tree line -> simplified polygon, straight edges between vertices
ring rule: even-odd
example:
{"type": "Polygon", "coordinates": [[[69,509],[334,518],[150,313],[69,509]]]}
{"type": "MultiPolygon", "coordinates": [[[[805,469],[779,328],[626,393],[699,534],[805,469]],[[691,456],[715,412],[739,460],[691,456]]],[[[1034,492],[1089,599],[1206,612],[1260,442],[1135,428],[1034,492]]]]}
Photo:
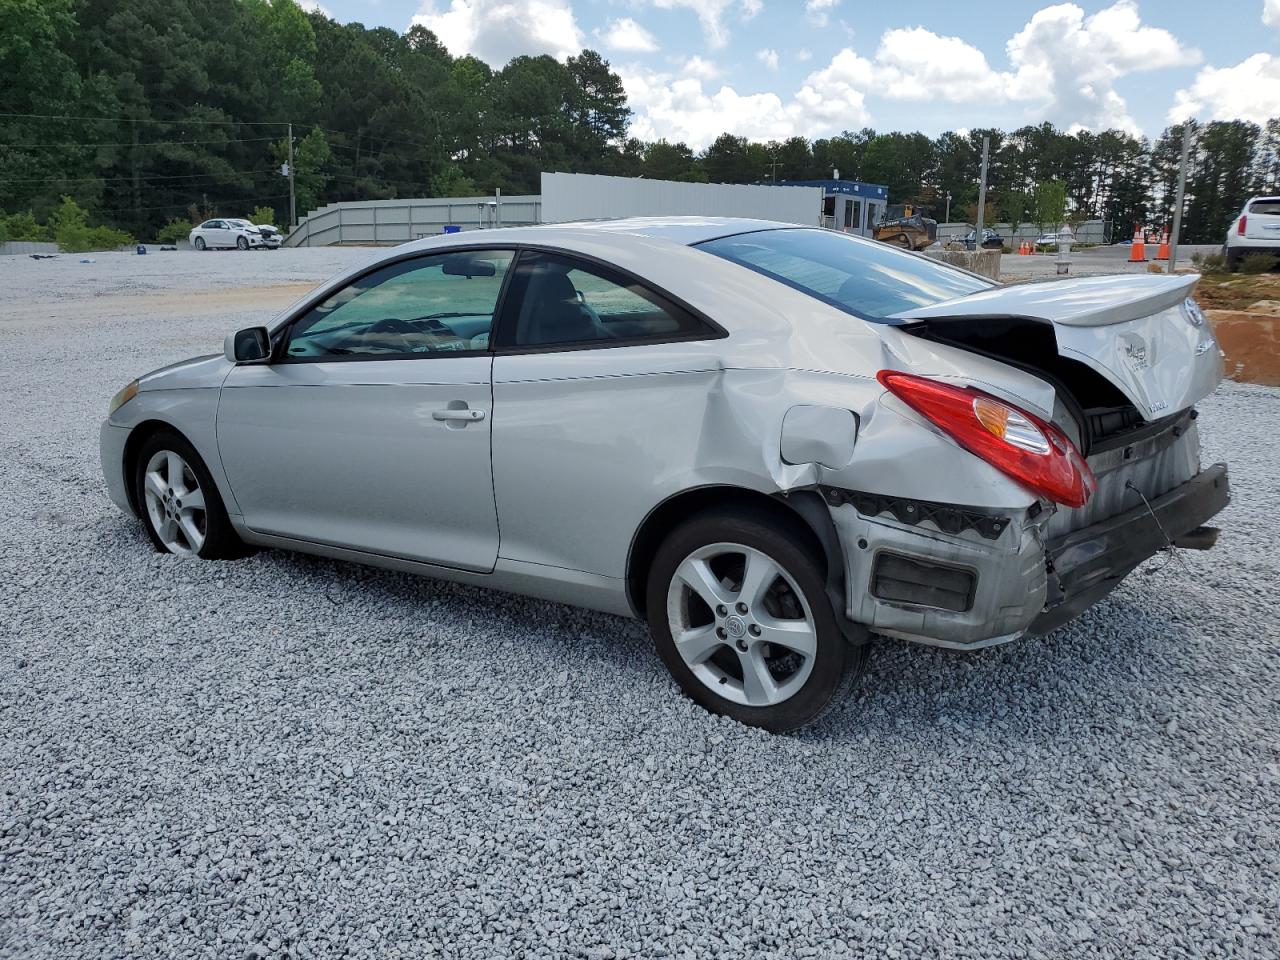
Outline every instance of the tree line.
{"type": "MultiPolygon", "coordinates": [[[[288,123],[293,129],[298,214],[335,200],[538,193],[540,171],[584,172],[690,181],[744,183],[841,177],[885,184],[892,201],[925,205],[936,218],[975,219],[982,137],[991,137],[987,220],[1043,220],[1045,200],[1063,194],[1068,218],[1112,220],[1123,235],[1134,222],[1157,224],[1170,221],[1183,129],[1172,126],[1153,141],[1118,131],[1064,133],[1048,123],[1014,130],[978,129],[939,135],[859,130],[824,138],[762,143],[725,133],[700,152],[683,143],[645,142],[627,135],[631,115],[621,80],[602,56],[588,49],[562,63],[546,56],[516,58],[498,71],[472,56],[453,57],[430,31],[417,25],[406,32],[341,23],[277,0],[0,0],[0,211],[27,223],[45,223],[69,197],[98,224],[152,238],[164,223],[269,209],[280,224],[288,220],[287,182],[279,170],[288,155],[288,123]]],[[[1241,121],[1194,124],[1183,235],[1188,242],[1217,242],[1248,195],[1280,191],[1280,119],[1261,126],[1241,121]]]]}

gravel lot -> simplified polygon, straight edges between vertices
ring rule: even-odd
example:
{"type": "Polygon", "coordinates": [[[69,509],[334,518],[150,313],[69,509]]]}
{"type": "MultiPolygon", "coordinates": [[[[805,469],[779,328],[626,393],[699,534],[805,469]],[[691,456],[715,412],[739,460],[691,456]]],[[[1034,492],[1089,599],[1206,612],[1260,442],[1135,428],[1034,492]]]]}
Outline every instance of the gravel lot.
{"type": "Polygon", "coordinates": [[[1230,459],[1235,493],[1218,551],[1156,559],[1080,621],[1047,637],[965,656],[881,640],[854,695],[814,730],[779,738],[708,716],[677,694],[639,624],[547,603],[271,551],[234,563],[188,563],[153,553],[139,523],[118,513],[102,491],[95,436],[109,396],[136,373],[220,346],[224,332],[260,319],[365,251],[301,249],[259,254],[96,255],[96,264],[0,257],[0,588],[0,956],[29,958],[504,957],[1274,957],[1280,954],[1280,752],[1278,741],[1280,483],[1275,472],[1280,391],[1229,384],[1202,405],[1207,460],[1230,459]]]}

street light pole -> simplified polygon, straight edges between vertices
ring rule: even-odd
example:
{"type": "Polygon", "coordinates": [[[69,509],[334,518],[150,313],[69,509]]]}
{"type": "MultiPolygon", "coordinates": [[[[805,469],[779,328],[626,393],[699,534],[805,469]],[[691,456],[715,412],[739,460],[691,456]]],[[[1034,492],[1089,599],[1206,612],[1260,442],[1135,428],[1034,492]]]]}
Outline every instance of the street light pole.
{"type": "Polygon", "coordinates": [[[985,223],[985,207],[987,184],[989,149],[989,136],[984,136],[980,181],[980,188],[977,215],[976,231],[975,235],[980,241],[985,223]]]}
{"type": "Polygon", "coordinates": [[[288,169],[289,191],[289,219],[291,232],[297,225],[296,209],[294,147],[292,128],[292,123],[288,123],[288,169]]]}
{"type": "Polygon", "coordinates": [[[1176,263],[1184,198],[1186,172],[1190,148],[1191,128],[1191,121],[1189,117],[1184,123],[1181,156],[1169,255],[1165,272],[1172,275],[1176,263]]]}

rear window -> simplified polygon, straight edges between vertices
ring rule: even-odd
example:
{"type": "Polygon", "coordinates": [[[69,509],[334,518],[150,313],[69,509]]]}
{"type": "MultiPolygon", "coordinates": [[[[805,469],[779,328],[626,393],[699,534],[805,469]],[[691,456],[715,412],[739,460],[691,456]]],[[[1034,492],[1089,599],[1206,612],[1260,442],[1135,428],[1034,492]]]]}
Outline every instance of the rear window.
{"type": "Polygon", "coordinates": [[[699,244],[699,248],[776,280],[863,319],[882,322],[899,312],[973,294],[995,284],[941,263],[878,243],[823,229],[794,228],[761,231],[725,237],[699,244]]]}
{"type": "Polygon", "coordinates": [[[1255,201],[1250,204],[1248,211],[1249,215],[1261,215],[1280,216],[1280,199],[1266,199],[1255,201]]]}

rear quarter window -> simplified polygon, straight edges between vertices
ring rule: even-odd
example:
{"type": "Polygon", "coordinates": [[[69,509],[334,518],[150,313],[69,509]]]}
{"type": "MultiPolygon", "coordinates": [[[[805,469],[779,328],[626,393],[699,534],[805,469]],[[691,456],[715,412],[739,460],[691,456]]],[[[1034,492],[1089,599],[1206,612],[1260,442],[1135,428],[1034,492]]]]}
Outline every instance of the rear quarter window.
{"type": "Polygon", "coordinates": [[[1247,211],[1250,215],[1273,216],[1280,216],[1280,198],[1274,199],[1257,200],[1251,203],[1247,211]]]}

